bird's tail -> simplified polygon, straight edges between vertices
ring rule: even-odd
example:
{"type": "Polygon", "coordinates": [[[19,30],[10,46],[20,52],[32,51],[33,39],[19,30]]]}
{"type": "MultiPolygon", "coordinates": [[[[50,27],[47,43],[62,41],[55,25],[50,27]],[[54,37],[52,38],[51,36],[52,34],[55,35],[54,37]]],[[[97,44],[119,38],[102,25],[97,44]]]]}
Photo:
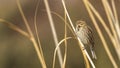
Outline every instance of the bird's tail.
{"type": "Polygon", "coordinates": [[[94,47],[90,47],[91,53],[92,53],[92,57],[93,59],[97,59],[97,57],[93,48],[94,47]]]}

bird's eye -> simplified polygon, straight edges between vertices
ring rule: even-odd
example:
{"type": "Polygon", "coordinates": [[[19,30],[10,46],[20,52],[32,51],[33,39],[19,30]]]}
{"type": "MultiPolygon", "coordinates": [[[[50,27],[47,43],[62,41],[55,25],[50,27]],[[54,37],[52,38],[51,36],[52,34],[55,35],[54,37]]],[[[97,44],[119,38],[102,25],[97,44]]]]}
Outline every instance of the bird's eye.
{"type": "Polygon", "coordinates": [[[80,25],[78,25],[77,30],[78,32],[80,28],[80,25]]]}
{"type": "Polygon", "coordinates": [[[80,25],[78,25],[78,28],[80,28],[80,25]]]}

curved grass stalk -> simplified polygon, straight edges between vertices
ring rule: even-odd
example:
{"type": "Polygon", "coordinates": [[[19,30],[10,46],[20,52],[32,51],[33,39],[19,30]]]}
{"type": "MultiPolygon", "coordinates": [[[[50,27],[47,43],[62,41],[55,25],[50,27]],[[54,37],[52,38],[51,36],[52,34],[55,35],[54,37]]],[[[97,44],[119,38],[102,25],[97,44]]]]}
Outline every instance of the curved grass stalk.
{"type": "MultiPolygon", "coordinates": [[[[51,11],[51,13],[56,15],[58,17],[63,21],[65,21],[65,19],[59,14],[53,11],[51,11]]],[[[76,36],[69,24],[66,22],[65,23],[69,29],[70,29],[74,36],[76,36]]]]}
{"type": "Polygon", "coordinates": [[[56,53],[59,47],[64,41],[72,38],[73,37],[68,37],[66,38],[61,40],[57,45],[54,51],[53,63],[53,67],[52,68],[56,67],[55,66],[55,61],[56,53]]]}
{"type": "MultiPolygon", "coordinates": [[[[36,6],[36,8],[34,18],[34,22],[35,30],[36,34],[39,47],[41,55],[42,55],[42,59],[44,59],[44,57],[41,45],[40,39],[38,34],[37,21],[37,17],[38,9],[40,1],[41,0],[39,0],[36,6]]],[[[45,62],[44,61],[44,63],[45,63],[45,62]]]]}
{"type": "Polygon", "coordinates": [[[40,61],[43,68],[46,68],[46,65],[44,59],[43,59],[41,54],[37,43],[34,36],[33,35],[33,34],[27,20],[24,14],[21,6],[19,0],[15,1],[17,2],[17,5],[19,10],[24,22],[29,34],[30,34],[30,37],[29,38],[33,44],[35,49],[37,53],[37,55],[39,59],[39,61],[40,61]]]}
{"type": "MultiPolygon", "coordinates": [[[[65,19],[59,14],[53,11],[50,12],[55,15],[61,19],[63,21],[65,21],[65,19]]],[[[75,34],[69,24],[67,22],[64,24],[66,24],[69,29],[70,29],[74,36],[75,36],[75,34]]],[[[44,10],[43,9],[43,11],[44,11],[44,10]]]]}

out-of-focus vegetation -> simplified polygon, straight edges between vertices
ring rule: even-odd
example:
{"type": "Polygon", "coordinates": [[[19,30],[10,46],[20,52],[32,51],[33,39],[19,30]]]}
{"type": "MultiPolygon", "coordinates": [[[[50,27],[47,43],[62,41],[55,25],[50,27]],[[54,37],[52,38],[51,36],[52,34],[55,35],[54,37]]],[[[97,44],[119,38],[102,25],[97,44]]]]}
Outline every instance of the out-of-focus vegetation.
{"type": "MultiPolygon", "coordinates": [[[[38,57],[34,47],[33,46],[32,42],[26,37],[15,31],[11,29],[6,25],[4,23],[0,22],[0,68],[41,68],[41,65],[38,59],[38,57]]],[[[98,59],[93,61],[96,67],[97,68],[113,68],[113,66],[109,59],[98,35],[95,28],[91,22],[92,22],[86,9],[84,4],[82,0],[66,0],[65,2],[69,13],[73,22],[74,26],[75,26],[75,22],[78,20],[85,20],[89,26],[91,26],[94,32],[95,40],[95,49],[97,56],[98,59]]],[[[38,32],[40,39],[46,64],[48,68],[52,68],[53,57],[55,46],[53,39],[51,30],[47,14],[45,10],[45,6],[43,0],[40,0],[39,9],[38,7],[37,22],[38,32]]],[[[14,24],[23,30],[27,32],[25,25],[17,6],[16,1],[17,0],[0,0],[0,18],[4,19],[14,24]]],[[[78,45],[78,42],[74,39],[70,39],[72,40],[68,40],[68,47],[66,64],[66,68],[85,68],[85,65],[83,57],[78,45]]],[[[20,3],[22,6],[23,11],[28,21],[33,32],[35,37],[36,37],[34,25],[34,17],[36,5],[38,1],[39,0],[20,0],[20,3]]],[[[58,38],[59,41],[63,39],[64,37],[64,23],[60,18],[53,14],[52,14],[56,30],[58,38]]],[[[49,0],[49,4],[51,11],[53,11],[59,14],[64,17],[64,9],[62,5],[61,0],[49,0]]],[[[110,46],[108,46],[114,58],[117,63],[118,67],[120,67],[120,61],[118,58],[110,40],[110,39],[100,23],[99,22],[96,24],[100,25],[100,27],[104,35],[104,36],[108,43],[106,43],[110,46]]],[[[90,1],[99,12],[103,18],[106,22],[107,25],[109,26],[107,18],[101,1],[99,0],[90,0],[90,1]]],[[[118,19],[120,19],[119,17],[120,15],[120,11],[119,7],[120,5],[120,1],[118,0],[116,0],[115,3],[118,14],[118,19]]],[[[55,68],[59,68],[60,66],[59,67],[58,57],[56,60],[55,68]]],[[[74,37],[74,36],[70,30],[68,28],[68,36],[74,37]]],[[[61,46],[61,49],[63,55],[64,53],[64,46],[61,46]]],[[[88,50],[89,52],[89,48],[87,48],[88,50]]]]}

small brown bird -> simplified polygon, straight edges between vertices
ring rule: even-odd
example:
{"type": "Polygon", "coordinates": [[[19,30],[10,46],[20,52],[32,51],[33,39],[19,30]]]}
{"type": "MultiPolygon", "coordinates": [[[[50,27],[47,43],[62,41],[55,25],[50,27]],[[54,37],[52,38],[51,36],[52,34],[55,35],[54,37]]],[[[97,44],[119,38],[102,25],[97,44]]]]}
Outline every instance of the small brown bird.
{"type": "Polygon", "coordinates": [[[77,21],[76,26],[76,34],[80,39],[83,44],[88,45],[89,45],[92,55],[93,59],[97,59],[94,49],[94,39],[93,35],[92,30],[86,23],[87,22],[83,21],[79,20],[81,21],[77,21]]]}

